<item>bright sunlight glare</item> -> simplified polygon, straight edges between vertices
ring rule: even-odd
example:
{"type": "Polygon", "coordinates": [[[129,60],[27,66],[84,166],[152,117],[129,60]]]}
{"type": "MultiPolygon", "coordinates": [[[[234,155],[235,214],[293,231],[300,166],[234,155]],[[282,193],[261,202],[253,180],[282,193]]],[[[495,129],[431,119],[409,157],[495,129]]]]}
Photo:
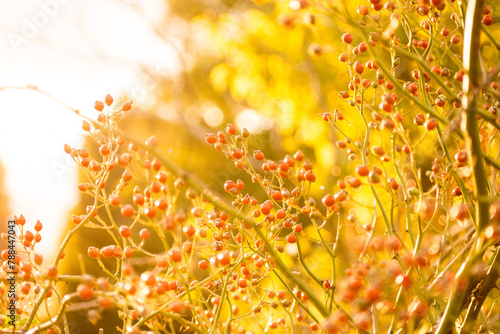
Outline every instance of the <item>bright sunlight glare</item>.
{"type": "Polygon", "coordinates": [[[0,42],[0,88],[5,88],[0,91],[0,160],[5,170],[5,188],[10,197],[9,203],[1,204],[7,206],[10,216],[24,214],[30,227],[39,219],[44,225],[43,246],[39,251],[46,256],[51,256],[55,250],[49,246],[57,244],[69,219],[69,213],[60,208],[73,208],[78,202],[78,193],[74,185],[77,181],[77,167],[63,151],[63,145],[80,146],[84,138],[81,121],[65,104],[77,109],[83,114],[94,117],[93,102],[109,93],[118,100],[133,99],[135,107],[147,107],[154,102],[154,94],[137,66],[147,66],[154,71],[174,72],[177,64],[176,53],[165,43],[159,42],[150,22],[159,22],[165,10],[163,1],[118,2],[120,1],[41,0],[39,1],[0,2],[1,37],[0,42]],[[26,88],[29,84],[55,97],[59,102],[33,90],[12,88],[26,88]]]}

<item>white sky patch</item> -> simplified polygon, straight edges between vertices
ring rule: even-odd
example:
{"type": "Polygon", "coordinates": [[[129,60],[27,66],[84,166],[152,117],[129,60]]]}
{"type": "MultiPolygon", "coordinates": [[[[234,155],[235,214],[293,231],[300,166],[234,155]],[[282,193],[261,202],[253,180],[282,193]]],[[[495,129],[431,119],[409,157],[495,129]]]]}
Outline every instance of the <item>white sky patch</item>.
{"type": "MultiPolygon", "coordinates": [[[[155,92],[159,84],[150,76],[142,74],[138,65],[147,66],[153,74],[162,75],[175,72],[179,65],[177,54],[166,41],[153,32],[150,21],[160,22],[166,12],[164,1],[158,0],[141,1],[53,0],[0,1],[0,87],[5,87],[34,85],[88,116],[95,117],[94,101],[110,93],[119,104],[123,95],[134,100],[134,107],[148,107],[155,102],[155,92]],[[130,7],[133,2],[136,8],[130,7]]],[[[63,144],[80,147],[85,136],[81,127],[82,119],[50,98],[29,90],[0,90],[0,159],[5,168],[7,193],[11,197],[8,205],[12,215],[23,214],[31,227],[38,219],[44,224],[40,252],[50,259],[69,219],[69,211],[77,204],[79,196],[76,186],[78,173],[77,167],[64,152],[63,144]]]]}

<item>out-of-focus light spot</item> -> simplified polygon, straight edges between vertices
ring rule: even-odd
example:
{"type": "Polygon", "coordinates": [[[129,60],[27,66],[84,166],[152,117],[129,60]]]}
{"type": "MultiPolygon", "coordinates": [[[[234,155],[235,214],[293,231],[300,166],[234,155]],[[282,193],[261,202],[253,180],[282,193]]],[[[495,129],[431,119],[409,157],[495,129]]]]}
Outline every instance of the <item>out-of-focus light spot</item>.
{"type": "Polygon", "coordinates": [[[251,109],[245,109],[239,113],[236,120],[236,124],[238,128],[245,128],[249,130],[253,134],[257,134],[269,129],[272,125],[272,121],[266,117],[258,114],[255,110],[251,109]]]}
{"type": "Polygon", "coordinates": [[[216,127],[222,124],[223,120],[224,120],[224,116],[222,112],[219,108],[215,107],[210,107],[205,110],[203,118],[208,125],[212,127],[216,127]]]}
{"type": "Polygon", "coordinates": [[[412,188],[417,186],[415,181],[413,180],[408,180],[407,182],[406,180],[406,185],[408,188],[412,188]]]}
{"type": "Polygon", "coordinates": [[[297,246],[298,245],[294,244],[287,243],[285,247],[285,252],[290,256],[297,256],[298,252],[297,246]]]}
{"type": "Polygon", "coordinates": [[[299,1],[297,1],[293,0],[295,1],[290,1],[289,4],[289,8],[293,10],[297,10],[300,9],[301,6],[299,1]]]}
{"type": "Polygon", "coordinates": [[[439,252],[440,248],[440,245],[437,241],[430,246],[428,250],[428,254],[432,256],[437,254],[439,252]]]}
{"type": "Polygon", "coordinates": [[[164,104],[157,108],[157,112],[158,116],[167,121],[174,122],[179,120],[179,117],[175,107],[169,104],[164,104]]]}
{"type": "Polygon", "coordinates": [[[185,111],[184,120],[188,123],[194,125],[198,125],[200,122],[202,116],[201,113],[202,112],[198,107],[194,106],[188,106],[185,111]]]}
{"type": "Polygon", "coordinates": [[[333,176],[339,176],[341,173],[342,172],[340,167],[336,166],[332,168],[331,172],[333,176]]]}

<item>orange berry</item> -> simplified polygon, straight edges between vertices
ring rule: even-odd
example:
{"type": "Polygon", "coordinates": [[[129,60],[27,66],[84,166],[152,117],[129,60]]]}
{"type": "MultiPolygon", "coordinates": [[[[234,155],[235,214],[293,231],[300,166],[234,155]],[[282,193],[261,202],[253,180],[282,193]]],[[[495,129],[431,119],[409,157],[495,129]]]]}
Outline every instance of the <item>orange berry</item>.
{"type": "Polygon", "coordinates": [[[208,268],[209,264],[209,262],[205,260],[202,260],[198,262],[198,266],[200,270],[206,270],[208,268]]]}
{"type": "Polygon", "coordinates": [[[122,225],[119,229],[120,235],[125,238],[129,238],[131,235],[131,231],[129,227],[130,226],[122,225]]]}
{"type": "Polygon", "coordinates": [[[207,143],[212,144],[216,143],[217,142],[217,138],[215,134],[211,133],[212,134],[207,134],[205,138],[206,138],[207,143]]]}
{"type": "Polygon", "coordinates": [[[236,132],[236,127],[232,124],[227,124],[226,131],[229,135],[234,135],[236,132]]]}
{"type": "Polygon", "coordinates": [[[180,262],[182,259],[182,252],[177,248],[172,248],[169,252],[169,256],[172,261],[175,262],[180,262]]]}
{"type": "Polygon", "coordinates": [[[362,42],[361,44],[360,42],[359,49],[361,53],[362,51],[362,53],[367,51],[368,47],[367,43],[366,42],[362,42]]]}
{"type": "Polygon", "coordinates": [[[146,145],[152,147],[156,146],[157,144],[157,140],[156,136],[152,135],[154,136],[149,137],[145,142],[146,145]]]}
{"type": "Polygon", "coordinates": [[[107,309],[111,307],[112,303],[110,299],[106,297],[101,297],[99,300],[99,306],[103,308],[103,309],[107,309]]]}
{"type": "Polygon", "coordinates": [[[434,130],[437,126],[437,122],[434,118],[430,118],[432,119],[427,120],[425,124],[426,129],[429,131],[434,130]]]}
{"type": "Polygon", "coordinates": [[[298,150],[294,155],[294,159],[298,161],[302,161],[304,157],[304,155],[302,151],[300,150],[298,150]]]}
{"type": "Polygon", "coordinates": [[[110,153],[110,150],[108,146],[107,145],[103,145],[99,148],[99,153],[100,151],[101,155],[106,156],[110,153]]]}
{"type": "Polygon", "coordinates": [[[276,218],[279,219],[283,219],[286,215],[286,211],[282,209],[279,209],[276,213],[276,218]]]}
{"type": "Polygon", "coordinates": [[[77,288],[77,291],[80,298],[85,301],[93,298],[93,292],[92,288],[85,284],[79,284],[77,288]]]}
{"type": "Polygon", "coordinates": [[[329,195],[324,196],[322,200],[322,201],[325,206],[326,207],[330,207],[335,204],[335,198],[331,194],[327,194],[329,195]]]}
{"type": "Polygon", "coordinates": [[[264,158],[264,154],[263,152],[259,150],[255,150],[253,153],[254,158],[259,161],[262,161],[264,158]]]}
{"type": "Polygon", "coordinates": [[[364,177],[369,175],[370,170],[368,166],[364,165],[359,165],[357,166],[356,167],[356,171],[359,176],[364,177]]]}
{"type": "Polygon", "coordinates": [[[140,230],[139,235],[141,240],[145,240],[149,239],[150,235],[150,231],[149,230],[144,228],[145,229],[141,229],[141,232],[140,230]]]}
{"type": "Polygon", "coordinates": [[[91,129],[91,128],[90,124],[86,121],[84,121],[86,120],[82,121],[82,129],[85,131],[90,131],[91,129]]]}
{"type": "Polygon", "coordinates": [[[145,213],[147,217],[152,218],[154,218],[156,215],[156,211],[154,207],[151,207],[149,206],[144,209],[144,213],[145,213]]]}
{"type": "Polygon", "coordinates": [[[465,151],[460,151],[456,153],[454,157],[456,161],[460,163],[464,163],[467,162],[467,152],[465,151]]]}
{"type": "Polygon", "coordinates": [[[354,68],[355,70],[358,74],[362,74],[364,71],[364,64],[360,62],[356,61],[354,64],[354,68]]]}
{"type": "Polygon", "coordinates": [[[116,206],[120,205],[121,201],[120,197],[116,195],[111,195],[109,198],[110,204],[114,206],[116,206]]]}
{"type": "Polygon", "coordinates": [[[236,149],[234,150],[233,151],[231,155],[235,160],[237,160],[241,159],[243,155],[241,151],[242,150],[236,149]]]}
{"type": "Polygon", "coordinates": [[[308,170],[304,175],[305,179],[310,182],[314,182],[316,180],[316,176],[315,175],[312,171],[313,170],[308,170]]]}
{"type": "Polygon", "coordinates": [[[58,273],[58,269],[55,267],[50,267],[47,271],[47,275],[52,278],[56,277],[58,273]]]}
{"type": "Polygon", "coordinates": [[[112,102],[113,104],[113,99],[111,95],[109,94],[108,93],[105,97],[104,101],[106,105],[111,106],[112,102]]]}
{"type": "Polygon", "coordinates": [[[41,231],[43,227],[42,223],[38,220],[37,221],[34,226],[35,231],[39,232],[40,231],[41,231]]]}
{"type": "Polygon", "coordinates": [[[493,16],[489,15],[485,15],[482,20],[482,23],[486,25],[487,26],[491,25],[492,24],[494,20],[493,16]]]}
{"type": "Polygon", "coordinates": [[[101,255],[105,258],[109,258],[113,256],[114,255],[114,251],[113,247],[109,246],[104,246],[100,251],[101,255]]]}
{"type": "Polygon", "coordinates": [[[339,60],[342,62],[346,62],[350,59],[349,58],[348,54],[344,53],[343,53],[339,56],[339,60]]]}
{"type": "Polygon", "coordinates": [[[352,178],[348,180],[348,184],[353,188],[358,188],[362,183],[360,179],[358,178],[352,178]]]}
{"type": "Polygon", "coordinates": [[[131,204],[126,204],[121,207],[121,214],[125,217],[131,217],[134,213],[134,209],[131,204]]]}
{"type": "Polygon", "coordinates": [[[128,258],[132,257],[133,253],[133,251],[131,247],[129,246],[127,246],[124,251],[125,252],[123,252],[126,258],[128,258]]]}
{"type": "Polygon", "coordinates": [[[76,215],[72,215],[72,217],[71,218],[73,223],[78,224],[82,221],[82,218],[80,216],[76,215]]]}
{"type": "Polygon", "coordinates": [[[238,287],[243,288],[247,287],[248,284],[246,280],[242,279],[238,280],[238,284],[237,282],[238,287]]]}
{"type": "Polygon", "coordinates": [[[132,105],[132,101],[128,101],[124,103],[123,103],[121,107],[121,110],[124,111],[128,111],[130,110],[132,105]]]}
{"type": "Polygon", "coordinates": [[[287,238],[287,242],[292,244],[297,242],[297,236],[294,234],[290,235],[287,238]]]}
{"type": "Polygon", "coordinates": [[[367,7],[365,6],[358,6],[357,9],[357,13],[360,15],[365,16],[369,14],[369,11],[367,7]]]}
{"type": "Polygon", "coordinates": [[[180,314],[184,309],[184,304],[182,301],[176,300],[178,301],[173,301],[169,303],[168,308],[172,313],[176,313],[180,314]]]}
{"type": "Polygon", "coordinates": [[[342,34],[342,41],[347,44],[351,44],[353,40],[353,36],[351,34],[347,33],[346,32],[343,36],[342,34]]]}
{"type": "Polygon", "coordinates": [[[33,241],[34,237],[34,234],[30,231],[26,231],[24,235],[24,239],[29,242],[33,241]]]}
{"type": "Polygon", "coordinates": [[[218,258],[219,263],[221,266],[225,266],[229,264],[230,262],[230,256],[229,252],[222,252],[217,255],[217,260],[218,258]]]}
{"type": "Polygon", "coordinates": [[[392,189],[394,190],[398,190],[399,186],[399,185],[395,179],[391,177],[391,178],[388,179],[389,184],[392,189]]]}
{"type": "Polygon", "coordinates": [[[344,201],[347,197],[347,193],[348,194],[346,190],[343,189],[335,193],[334,197],[336,201],[340,202],[344,201]]]}
{"type": "Polygon", "coordinates": [[[387,244],[388,248],[395,252],[399,251],[400,250],[402,245],[400,240],[395,236],[393,236],[395,235],[391,236],[387,242],[387,244]]]}
{"type": "Polygon", "coordinates": [[[104,103],[101,101],[95,101],[94,109],[95,108],[98,112],[99,110],[101,113],[104,108],[104,103]]]}
{"type": "Polygon", "coordinates": [[[411,278],[412,277],[405,275],[401,274],[397,276],[395,280],[396,284],[401,285],[406,289],[410,288],[412,283],[411,278]]]}
{"type": "Polygon", "coordinates": [[[373,303],[379,299],[381,297],[382,293],[381,289],[379,287],[375,286],[370,288],[366,291],[366,299],[369,303],[373,303]]]}
{"type": "Polygon", "coordinates": [[[161,169],[162,165],[161,161],[155,157],[152,162],[152,166],[155,171],[159,171],[161,169]]]}

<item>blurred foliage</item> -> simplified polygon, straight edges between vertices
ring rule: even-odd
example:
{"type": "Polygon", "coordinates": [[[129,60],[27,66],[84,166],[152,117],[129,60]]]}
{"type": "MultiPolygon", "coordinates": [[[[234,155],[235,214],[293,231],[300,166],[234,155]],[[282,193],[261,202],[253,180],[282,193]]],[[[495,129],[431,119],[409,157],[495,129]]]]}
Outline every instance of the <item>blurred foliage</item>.
{"type": "MultiPolygon", "coordinates": [[[[332,192],[337,181],[352,173],[359,161],[349,161],[347,153],[335,146],[335,141],[347,139],[322,119],[321,113],[338,111],[345,118],[340,126],[345,135],[355,138],[364,137],[363,122],[357,110],[339,96],[339,92],[348,90],[349,77],[344,64],[338,61],[339,54],[347,51],[339,36],[349,28],[329,15],[319,6],[302,6],[298,9],[291,8],[290,1],[201,1],[170,1],[164,22],[154,30],[178,49],[182,67],[174,76],[165,76],[150,69],[144,69],[144,75],[154,78],[156,84],[156,105],[151,109],[134,111],[121,123],[124,130],[142,139],[156,134],[161,149],[185,170],[198,176],[213,190],[221,192],[224,182],[229,179],[243,179],[247,185],[246,192],[258,196],[257,187],[241,172],[206,145],[203,135],[224,127],[225,123],[233,123],[240,127],[248,127],[252,134],[251,147],[265,151],[267,157],[276,161],[301,149],[314,164],[318,180],[311,193],[318,201],[324,194],[332,192]]],[[[83,230],[77,237],[77,241],[67,252],[68,261],[64,262],[63,273],[74,274],[83,271],[98,276],[102,273],[95,260],[90,262],[85,252],[89,246],[99,247],[113,243],[111,239],[97,238],[93,230],[83,230]]],[[[429,169],[434,158],[442,153],[435,134],[421,137],[425,130],[412,127],[410,134],[411,139],[425,138],[419,145],[416,164],[420,168],[423,186],[426,191],[431,183],[425,173],[429,169]]],[[[373,200],[368,188],[353,191],[370,193],[365,200],[359,196],[360,205],[353,211],[341,212],[345,216],[351,213],[357,217],[359,224],[349,226],[342,232],[348,235],[373,221],[373,200]]],[[[318,259],[327,259],[327,253],[304,247],[304,254],[317,257],[311,268],[321,276],[328,276],[318,259]]],[[[398,76],[403,80],[411,80],[412,61],[402,58],[398,76]]],[[[379,131],[378,145],[385,147],[386,152],[392,152],[390,133],[379,131]]],[[[411,102],[404,102],[407,111],[403,123],[411,124],[417,111],[411,102]]],[[[112,333],[114,326],[107,312],[97,325],[112,333]]],[[[75,313],[74,321],[85,321],[81,328],[87,333],[96,329],[87,320],[75,313]]],[[[398,212],[395,223],[401,231],[405,228],[404,213],[398,212]]],[[[82,197],[82,203],[74,210],[74,214],[83,214],[88,198],[82,197]]],[[[373,163],[387,171],[387,175],[395,176],[393,166],[373,163]]],[[[391,54],[382,54],[383,66],[391,67],[391,54]]],[[[305,224],[304,228],[311,239],[315,239],[313,226],[305,224]]],[[[362,1],[350,1],[348,10],[353,13],[362,1]]],[[[326,227],[328,237],[331,242],[336,232],[333,227],[326,227]]],[[[454,73],[457,69],[453,63],[443,63],[437,58],[437,64],[450,67],[454,73]]],[[[340,269],[344,270],[351,259],[340,258],[340,269]]],[[[382,199],[385,204],[393,201],[389,192],[382,199]]],[[[364,239],[348,245],[354,247],[364,244],[364,239]]],[[[404,178],[411,179],[416,177],[409,172],[404,178]]],[[[450,47],[451,52],[460,52],[456,47],[450,47]]],[[[131,193],[123,193],[124,197],[131,197],[131,193]]],[[[114,186],[111,179],[107,187],[114,186]]],[[[486,58],[493,57],[486,51],[486,58]]],[[[290,260],[289,266],[296,265],[290,260]]]]}

